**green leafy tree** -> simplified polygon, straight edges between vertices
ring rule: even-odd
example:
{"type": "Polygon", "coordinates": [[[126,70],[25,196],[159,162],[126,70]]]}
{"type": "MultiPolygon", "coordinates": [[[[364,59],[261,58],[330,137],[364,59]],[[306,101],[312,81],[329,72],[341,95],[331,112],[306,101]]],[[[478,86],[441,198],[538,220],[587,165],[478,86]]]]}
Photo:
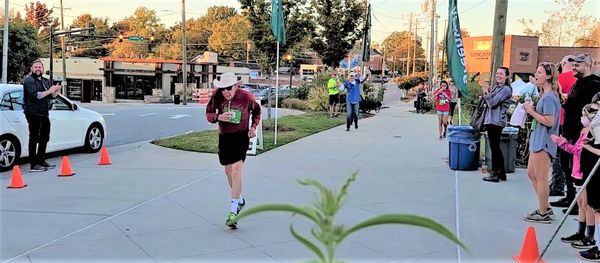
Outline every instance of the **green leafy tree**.
{"type": "Polygon", "coordinates": [[[314,13],[312,17],[316,22],[316,26],[311,43],[311,47],[319,54],[324,64],[334,67],[338,65],[341,60],[345,58],[354,45],[362,36],[362,25],[364,21],[366,11],[366,7],[363,0],[312,0],[311,2],[314,13]]]}
{"type": "MultiPolygon", "coordinates": [[[[8,46],[8,76],[7,81],[13,83],[22,83],[23,77],[29,73],[32,62],[40,57],[40,53],[37,44],[37,33],[35,27],[30,23],[20,19],[12,19],[9,23],[9,38],[10,40],[8,46]]],[[[3,47],[3,43],[0,40],[0,51],[3,47]]],[[[0,66],[0,73],[1,71],[1,64],[0,66]]]]}
{"type": "Polygon", "coordinates": [[[115,57],[130,58],[143,58],[155,55],[150,53],[153,45],[149,40],[154,32],[156,38],[162,39],[165,30],[159,19],[156,15],[156,12],[145,7],[140,7],[135,10],[133,15],[115,23],[112,29],[118,32],[122,32],[125,38],[129,36],[143,36],[147,41],[130,41],[125,39],[121,42],[117,39],[107,45],[107,46],[110,51],[111,56],[115,57]]]}
{"type": "MultiPolygon", "coordinates": [[[[109,55],[109,51],[106,45],[112,39],[106,39],[102,38],[96,39],[81,39],[81,37],[73,36],[68,42],[67,44],[72,47],[72,56],[97,58],[109,55]]],[[[85,28],[93,25],[95,28],[95,36],[111,36],[115,34],[109,27],[107,18],[92,17],[91,14],[86,13],[80,15],[72,22],[71,27],[76,28],[85,28]]],[[[86,34],[84,31],[82,34],[86,34]]]]}
{"type": "Polygon", "coordinates": [[[240,15],[236,15],[213,25],[214,31],[210,36],[208,40],[208,50],[217,52],[221,61],[233,61],[245,59],[246,50],[246,46],[248,42],[250,30],[250,23],[246,18],[240,15]]]}
{"type": "Polygon", "coordinates": [[[408,214],[382,214],[363,221],[349,227],[334,223],[335,216],[341,209],[346,200],[348,193],[348,189],[351,183],[356,180],[356,173],[353,173],[339,191],[335,191],[325,187],[317,181],[313,180],[300,180],[299,183],[306,186],[311,186],[318,190],[320,194],[318,200],[311,206],[296,206],[288,204],[267,204],[249,208],[241,212],[237,217],[238,220],[254,214],[266,212],[285,212],[304,217],[315,224],[310,231],[312,235],[319,243],[316,243],[307,237],[300,234],[290,225],[289,229],[293,237],[317,256],[318,260],[314,262],[332,263],[338,262],[335,257],[337,248],[347,237],[363,229],[382,225],[393,224],[411,225],[426,228],[434,231],[464,248],[466,247],[462,243],[455,235],[442,225],[431,219],[420,216],[408,214]]]}
{"type": "Polygon", "coordinates": [[[549,10],[545,10],[547,19],[542,24],[540,29],[535,29],[532,19],[527,19],[523,18],[518,21],[525,27],[523,33],[528,36],[538,36],[542,45],[555,46],[561,46],[566,45],[571,46],[575,44],[577,40],[589,36],[598,20],[592,16],[584,16],[582,13],[583,6],[586,0],[553,0],[558,5],[558,9],[549,10]]]}
{"type": "MultiPolygon", "coordinates": [[[[254,50],[253,54],[254,59],[258,62],[263,72],[271,73],[275,67],[276,61],[277,43],[271,31],[270,23],[271,9],[271,0],[239,0],[244,13],[248,19],[251,25],[250,35],[252,39],[254,50]]],[[[303,39],[313,31],[315,25],[310,14],[311,10],[309,5],[303,1],[283,0],[284,20],[286,36],[286,43],[280,46],[280,55],[299,49],[303,39]]]]}

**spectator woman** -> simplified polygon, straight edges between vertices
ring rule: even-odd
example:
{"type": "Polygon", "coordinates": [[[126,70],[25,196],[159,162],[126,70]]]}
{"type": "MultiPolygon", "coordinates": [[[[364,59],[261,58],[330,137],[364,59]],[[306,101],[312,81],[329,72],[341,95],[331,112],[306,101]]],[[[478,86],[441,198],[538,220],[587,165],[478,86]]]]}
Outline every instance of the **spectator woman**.
{"type": "Polygon", "coordinates": [[[496,72],[495,78],[496,84],[491,91],[488,83],[484,82],[480,82],[483,92],[482,98],[484,99],[487,106],[487,110],[485,114],[484,123],[489,140],[491,152],[492,168],[489,176],[483,178],[484,181],[494,182],[505,181],[506,177],[503,154],[500,147],[500,143],[502,131],[507,122],[507,110],[511,103],[512,90],[509,77],[510,72],[508,68],[504,67],[500,67],[496,72]]]}
{"type": "Polygon", "coordinates": [[[439,139],[446,138],[446,128],[448,124],[448,118],[450,110],[450,101],[453,95],[448,86],[447,82],[443,80],[440,82],[440,86],[434,92],[433,96],[435,99],[436,109],[438,117],[438,121],[439,139]]]}
{"type": "Polygon", "coordinates": [[[557,135],[559,130],[560,102],[560,92],[557,79],[558,73],[555,65],[550,63],[542,63],[538,67],[534,75],[534,84],[540,88],[540,98],[535,107],[532,102],[526,102],[524,105],[526,112],[533,117],[529,148],[530,152],[528,163],[528,175],[538,199],[538,208],[532,212],[525,216],[524,220],[529,222],[544,223],[550,223],[552,219],[553,213],[549,206],[548,200],[549,194],[549,176],[551,164],[551,159],[556,156],[557,148],[557,144],[551,139],[551,135],[557,135]]]}

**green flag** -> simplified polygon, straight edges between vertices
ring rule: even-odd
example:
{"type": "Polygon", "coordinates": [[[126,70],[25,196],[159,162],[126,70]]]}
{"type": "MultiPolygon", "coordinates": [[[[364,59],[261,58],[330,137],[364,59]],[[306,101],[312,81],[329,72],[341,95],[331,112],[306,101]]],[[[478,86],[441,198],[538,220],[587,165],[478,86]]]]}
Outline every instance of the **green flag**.
{"type": "Polygon", "coordinates": [[[370,58],[370,31],[371,25],[371,7],[369,3],[368,7],[367,16],[365,22],[364,30],[363,43],[363,47],[362,61],[367,62],[369,62],[370,58]]]}
{"type": "Polygon", "coordinates": [[[272,4],[271,23],[271,28],[274,35],[278,43],[285,44],[285,30],[283,14],[282,0],[271,0],[272,4]]]}
{"type": "Polygon", "coordinates": [[[449,0],[449,21],[446,36],[446,47],[448,62],[448,68],[450,75],[454,81],[456,86],[464,97],[468,95],[468,86],[465,53],[460,27],[457,6],[457,0],[449,0]]]}

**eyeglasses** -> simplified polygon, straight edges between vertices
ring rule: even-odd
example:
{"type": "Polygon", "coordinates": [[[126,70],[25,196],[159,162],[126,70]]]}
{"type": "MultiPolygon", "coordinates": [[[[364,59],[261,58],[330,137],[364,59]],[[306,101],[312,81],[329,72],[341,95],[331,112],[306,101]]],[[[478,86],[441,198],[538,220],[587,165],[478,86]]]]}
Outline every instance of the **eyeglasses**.
{"type": "Polygon", "coordinates": [[[233,86],[229,86],[222,89],[224,90],[231,91],[235,85],[231,85],[233,86]]]}

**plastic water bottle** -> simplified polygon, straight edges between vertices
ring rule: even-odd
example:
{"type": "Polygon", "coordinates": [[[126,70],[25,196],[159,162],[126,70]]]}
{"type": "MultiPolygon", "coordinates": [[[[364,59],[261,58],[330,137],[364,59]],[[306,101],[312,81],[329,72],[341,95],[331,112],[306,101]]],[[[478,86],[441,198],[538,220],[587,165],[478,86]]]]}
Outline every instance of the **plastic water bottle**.
{"type": "MultiPolygon", "coordinates": [[[[531,129],[532,131],[535,130],[535,129],[537,125],[537,120],[534,118],[532,121],[531,125],[531,129]]],[[[529,93],[527,93],[525,99],[524,98],[525,102],[525,103],[529,103],[532,102],[532,99],[529,93]]]]}
{"type": "Polygon", "coordinates": [[[527,103],[528,102],[532,102],[532,97],[531,99],[530,93],[526,93],[525,99],[523,100],[527,103]]]}

